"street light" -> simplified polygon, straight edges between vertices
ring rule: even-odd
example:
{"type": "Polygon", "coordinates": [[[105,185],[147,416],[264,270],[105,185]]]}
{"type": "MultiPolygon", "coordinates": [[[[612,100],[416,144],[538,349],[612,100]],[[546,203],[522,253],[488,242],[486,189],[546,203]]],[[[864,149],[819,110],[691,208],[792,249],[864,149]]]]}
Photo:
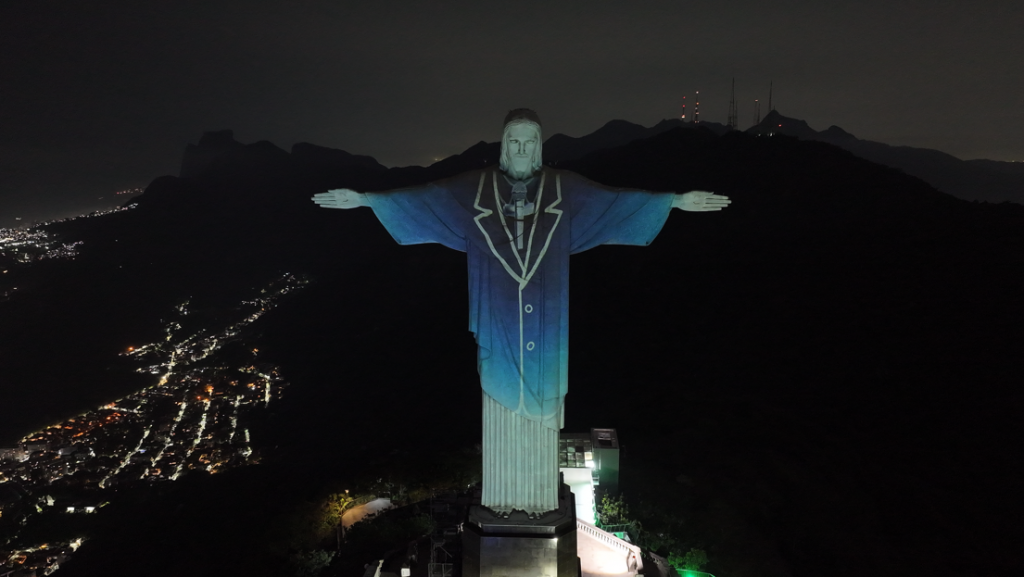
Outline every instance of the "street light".
{"type": "Polygon", "coordinates": [[[345,537],[344,533],[345,529],[343,521],[345,514],[354,501],[349,495],[349,490],[345,489],[345,496],[341,500],[341,511],[339,518],[338,526],[336,528],[337,550],[340,550],[341,544],[345,537]]]}

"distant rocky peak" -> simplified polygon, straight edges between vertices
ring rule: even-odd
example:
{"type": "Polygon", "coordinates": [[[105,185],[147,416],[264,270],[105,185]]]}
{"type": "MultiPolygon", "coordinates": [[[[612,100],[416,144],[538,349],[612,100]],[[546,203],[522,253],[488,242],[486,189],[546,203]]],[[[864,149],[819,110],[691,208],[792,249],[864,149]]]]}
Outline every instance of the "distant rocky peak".
{"type": "Polygon", "coordinates": [[[804,139],[813,139],[818,136],[818,132],[814,130],[803,120],[790,118],[783,115],[776,110],[771,110],[760,123],[747,130],[747,132],[758,134],[774,134],[779,133],[804,139]]]}
{"type": "Polygon", "coordinates": [[[324,169],[346,170],[355,168],[379,172],[387,169],[372,157],[364,155],[355,155],[343,150],[326,147],[304,142],[293,144],[291,151],[291,161],[310,167],[314,166],[324,169]]]}
{"type": "Polygon", "coordinates": [[[245,146],[234,139],[232,129],[221,130],[204,132],[197,145],[188,144],[183,155],[179,176],[183,178],[192,178],[201,176],[206,173],[217,159],[234,151],[241,150],[245,146]]]}
{"type": "Polygon", "coordinates": [[[598,131],[602,130],[645,129],[643,126],[632,122],[621,119],[612,119],[604,124],[598,131]]]}
{"type": "Polygon", "coordinates": [[[204,132],[198,143],[198,148],[205,148],[228,149],[244,146],[233,138],[233,130],[229,129],[220,130],[204,132]]]}
{"type": "Polygon", "coordinates": [[[831,125],[829,128],[821,132],[820,135],[832,139],[857,139],[854,135],[835,125],[831,125]]]}

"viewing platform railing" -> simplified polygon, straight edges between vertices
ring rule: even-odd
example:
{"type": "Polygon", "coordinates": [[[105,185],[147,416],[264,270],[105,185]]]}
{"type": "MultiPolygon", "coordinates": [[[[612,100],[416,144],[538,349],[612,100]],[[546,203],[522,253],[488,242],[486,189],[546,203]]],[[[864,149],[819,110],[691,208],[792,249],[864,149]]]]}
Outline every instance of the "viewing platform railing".
{"type": "Polygon", "coordinates": [[[624,556],[631,553],[636,563],[635,568],[630,567],[630,572],[635,574],[643,572],[643,562],[640,548],[608,532],[580,519],[577,519],[577,529],[612,547],[621,551],[624,556]]]}

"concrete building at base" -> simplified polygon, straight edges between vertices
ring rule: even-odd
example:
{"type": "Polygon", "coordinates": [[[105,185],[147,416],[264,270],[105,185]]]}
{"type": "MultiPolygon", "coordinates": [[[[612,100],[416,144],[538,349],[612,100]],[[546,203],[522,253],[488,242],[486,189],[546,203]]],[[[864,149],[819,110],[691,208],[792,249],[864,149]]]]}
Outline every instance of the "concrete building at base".
{"type": "Polygon", "coordinates": [[[575,496],[577,517],[591,524],[597,524],[596,506],[604,495],[617,495],[619,476],[619,443],[616,430],[608,428],[592,428],[588,433],[561,432],[559,442],[559,467],[565,483],[569,486],[575,496]]]}

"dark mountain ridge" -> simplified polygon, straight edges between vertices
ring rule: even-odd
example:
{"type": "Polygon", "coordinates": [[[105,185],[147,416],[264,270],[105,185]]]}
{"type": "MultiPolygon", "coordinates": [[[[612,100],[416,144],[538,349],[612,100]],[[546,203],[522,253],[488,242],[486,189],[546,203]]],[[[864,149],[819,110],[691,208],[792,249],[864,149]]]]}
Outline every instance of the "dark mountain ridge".
{"type": "MultiPolygon", "coordinates": [[[[941,191],[965,200],[1024,203],[1024,164],[986,160],[961,160],[941,151],[861,140],[834,124],[824,131],[815,131],[805,121],[784,116],[773,109],[759,124],[746,130],[749,134],[762,135],[783,134],[804,140],[825,142],[840,147],[866,160],[901,170],[926,182],[941,191]]],[[[731,131],[727,126],[707,121],[697,124],[676,119],[665,119],[653,126],[646,127],[623,120],[612,120],[592,133],[579,137],[571,137],[557,132],[544,142],[544,160],[553,167],[597,151],[621,146],[677,128],[709,131],[719,136],[731,131]]],[[[480,142],[462,153],[437,162],[428,170],[421,167],[405,167],[388,171],[388,186],[400,186],[497,162],[500,144],[480,142]]],[[[205,133],[197,145],[189,145],[185,152],[180,177],[191,178],[215,169],[216,158],[237,167],[243,145],[233,140],[231,130],[205,133]]],[[[387,170],[373,159],[304,143],[293,146],[292,152],[300,171],[344,173],[350,171],[378,174],[387,170]]],[[[249,146],[265,146],[284,152],[269,143],[258,143],[249,146]]]]}
{"type": "MultiPolygon", "coordinates": [[[[341,150],[327,148],[307,143],[297,143],[292,147],[289,173],[296,176],[318,174],[324,178],[348,176],[352,173],[371,175],[390,187],[402,186],[483,166],[497,163],[500,147],[498,142],[489,143],[481,141],[459,154],[446,158],[427,167],[412,166],[387,169],[371,157],[354,155],[341,150]]],[[[189,144],[185,151],[179,176],[188,179],[216,180],[218,173],[240,174],[244,168],[250,172],[259,169],[275,157],[281,161],[287,152],[266,141],[245,145],[234,140],[232,130],[206,132],[196,145],[189,144]]],[[[649,128],[623,120],[612,120],[594,132],[580,137],[571,137],[557,132],[545,141],[543,151],[545,163],[552,165],[579,158],[596,151],[621,146],[633,141],[648,138],[675,128],[707,130],[719,136],[729,131],[726,126],[711,122],[703,122],[699,126],[676,119],[666,119],[649,128]]]]}
{"type": "Polygon", "coordinates": [[[543,150],[545,161],[556,164],[563,161],[577,159],[596,151],[621,146],[633,141],[648,138],[675,128],[697,128],[706,129],[717,135],[721,135],[730,130],[726,126],[711,122],[703,122],[697,125],[677,119],[666,119],[649,128],[623,120],[614,120],[610,121],[594,132],[580,137],[572,137],[559,133],[552,136],[545,141],[543,150]]]}
{"type": "MultiPolygon", "coordinates": [[[[1024,308],[1018,296],[1024,285],[1024,207],[959,201],[919,180],[822,142],[676,127],[636,140],[634,129],[614,122],[608,130],[631,140],[557,163],[601,183],[659,191],[711,190],[729,195],[735,203],[723,213],[674,213],[651,247],[603,247],[572,257],[572,370],[566,429],[615,426],[626,444],[621,485],[635,512],[649,519],[647,529],[708,550],[714,573],[733,575],[859,575],[869,559],[873,574],[1014,575],[1020,570],[1019,452],[1024,308]]],[[[436,245],[397,247],[369,210],[323,210],[309,200],[313,194],[337,187],[382,191],[494,164],[498,149],[484,142],[432,166],[385,169],[365,158],[302,144],[286,152],[268,143],[234,144],[222,133],[189,150],[181,176],[157,178],[130,212],[50,227],[66,237],[85,240],[79,260],[31,269],[31,287],[0,308],[7,404],[24,413],[6,418],[6,434],[31,426],[41,391],[65,415],[71,402],[92,407],[140,384],[129,379],[110,385],[109,359],[185,296],[199,303],[228,302],[279,271],[302,272],[315,282],[265,318],[260,352],[281,365],[293,387],[253,435],[278,449],[270,452],[247,501],[230,497],[242,482],[189,480],[197,495],[221,495],[245,512],[246,532],[231,527],[231,509],[219,510],[188,548],[219,544],[208,572],[190,563],[190,549],[159,555],[200,513],[149,522],[149,512],[176,510],[161,500],[109,513],[109,527],[150,526],[146,535],[97,536],[65,567],[66,575],[215,573],[214,567],[246,566],[254,548],[270,550],[271,533],[247,528],[274,520],[252,514],[251,502],[291,503],[376,457],[385,469],[393,451],[472,445],[479,437],[475,344],[466,329],[465,256],[436,245]]]]}
{"type": "Polygon", "coordinates": [[[813,130],[805,121],[786,117],[773,110],[757,125],[746,131],[755,134],[783,134],[797,137],[801,139],[825,142],[843,148],[864,159],[901,170],[910,175],[922,179],[937,189],[962,199],[992,202],[1013,202],[1024,205],[1024,163],[983,160],[962,160],[941,151],[907,146],[893,146],[878,142],[862,140],[834,125],[821,132],[813,130]]]}

